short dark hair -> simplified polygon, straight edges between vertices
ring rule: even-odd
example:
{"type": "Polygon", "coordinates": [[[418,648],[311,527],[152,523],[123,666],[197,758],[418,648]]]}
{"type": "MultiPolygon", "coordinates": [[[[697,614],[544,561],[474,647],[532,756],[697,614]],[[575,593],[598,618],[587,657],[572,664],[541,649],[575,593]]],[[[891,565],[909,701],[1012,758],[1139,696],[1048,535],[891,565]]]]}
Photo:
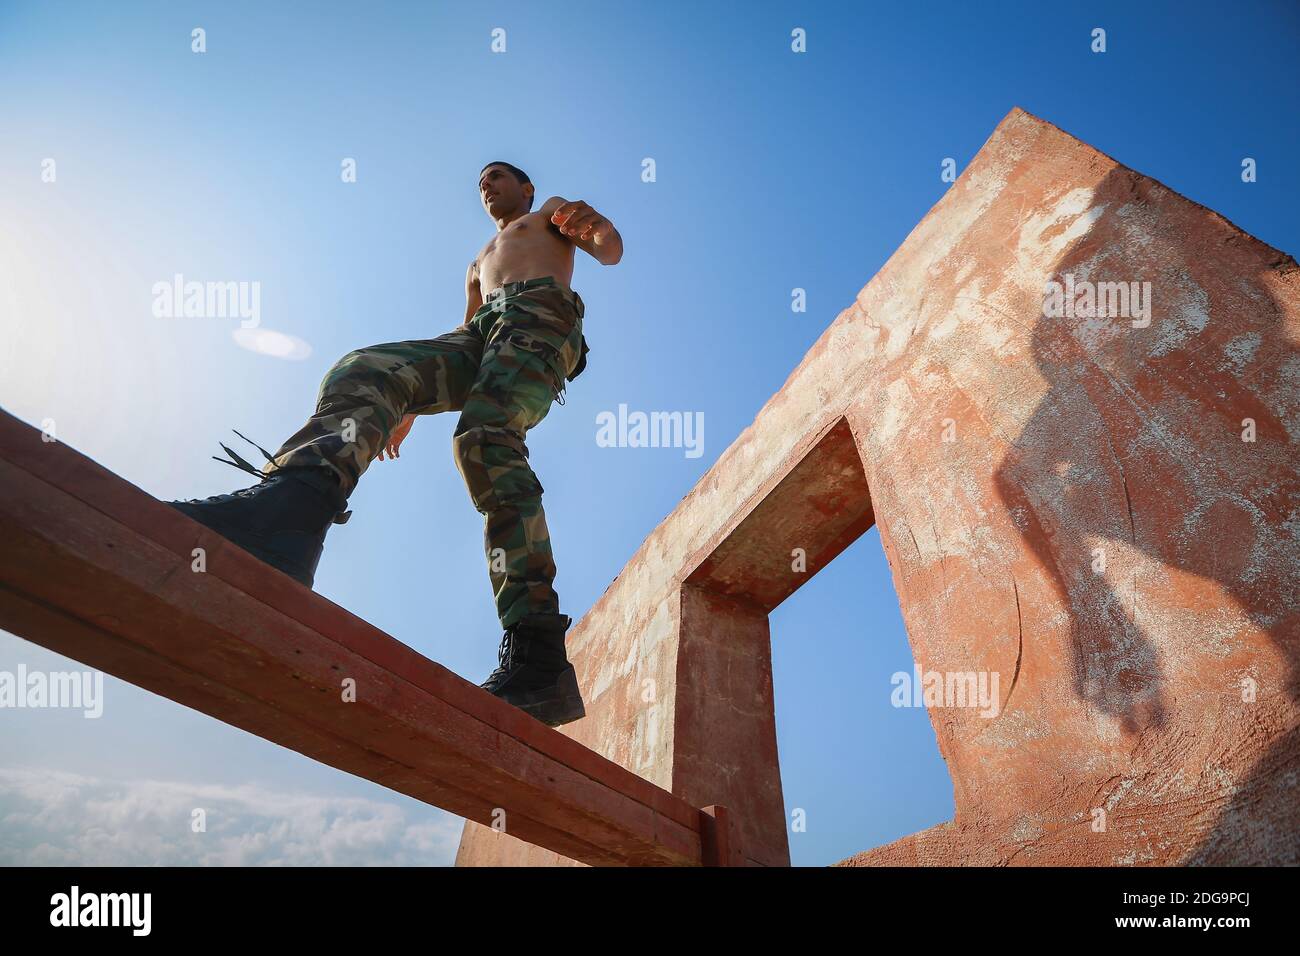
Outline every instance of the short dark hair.
{"type": "MultiPolygon", "coordinates": [[[[507,162],[501,161],[493,161],[485,165],[480,171],[480,178],[485,170],[491,166],[498,165],[506,167],[521,185],[532,182],[527,174],[522,170],[515,166],[507,162]]],[[[529,208],[531,209],[533,197],[529,197],[529,208]]]]}

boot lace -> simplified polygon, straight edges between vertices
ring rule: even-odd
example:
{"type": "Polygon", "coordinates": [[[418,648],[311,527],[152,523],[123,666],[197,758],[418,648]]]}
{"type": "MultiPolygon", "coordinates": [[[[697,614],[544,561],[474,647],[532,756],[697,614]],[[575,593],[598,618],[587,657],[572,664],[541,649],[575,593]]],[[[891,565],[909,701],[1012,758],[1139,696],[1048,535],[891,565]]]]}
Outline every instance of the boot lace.
{"type": "Polygon", "coordinates": [[[492,673],[484,683],[493,684],[504,678],[508,672],[513,649],[514,628],[512,627],[504,633],[499,649],[498,656],[499,665],[492,673]]]}
{"type": "MultiPolygon", "coordinates": [[[[230,493],[213,496],[203,499],[188,499],[193,503],[224,502],[240,498],[249,498],[265,488],[265,482],[276,473],[267,474],[245,459],[223,442],[218,442],[222,449],[229,455],[230,459],[212,456],[213,460],[230,465],[259,478],[259,484],[230,493]]],[[[269,463],[275,461],[270,453],[260,445],[240,433],[236,429],[232,429],[238,436],[259,450],[269,463]]]]}

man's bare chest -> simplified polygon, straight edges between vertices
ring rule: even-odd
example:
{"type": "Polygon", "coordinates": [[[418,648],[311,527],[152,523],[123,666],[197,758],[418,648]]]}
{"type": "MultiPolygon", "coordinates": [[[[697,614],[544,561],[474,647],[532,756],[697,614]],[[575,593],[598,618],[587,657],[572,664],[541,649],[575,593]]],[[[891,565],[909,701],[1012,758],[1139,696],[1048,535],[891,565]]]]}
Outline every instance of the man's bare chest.
{"type": "Polygon", "coordinates": [[[477,258],[480,263],[489,257],[508,254],[517,249],[557,251],[564,251],[568,244],[557,226],[539,213],[532,213],[511,224],[489,240],[481,250],[477,258]]]}

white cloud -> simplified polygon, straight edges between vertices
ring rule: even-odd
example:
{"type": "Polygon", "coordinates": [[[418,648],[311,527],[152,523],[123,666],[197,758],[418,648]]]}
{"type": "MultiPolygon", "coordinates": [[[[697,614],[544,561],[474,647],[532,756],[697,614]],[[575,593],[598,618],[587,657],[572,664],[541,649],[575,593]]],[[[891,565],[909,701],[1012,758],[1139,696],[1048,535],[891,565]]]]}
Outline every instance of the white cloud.
{"type": "Polygon", "coordinates": [[[269,866],[452,865],[464,821],[431,807],[427,818],[414,819],[398,805],[364,798],[318,796],[271,790],[252,785],[226,786],[149,780],[119,781],[54,771],[0,768],[0,865],[144,865],[269,866]],[[197,807],[206,810],[206,833],[191,832],[192,813],[197,807]]]}

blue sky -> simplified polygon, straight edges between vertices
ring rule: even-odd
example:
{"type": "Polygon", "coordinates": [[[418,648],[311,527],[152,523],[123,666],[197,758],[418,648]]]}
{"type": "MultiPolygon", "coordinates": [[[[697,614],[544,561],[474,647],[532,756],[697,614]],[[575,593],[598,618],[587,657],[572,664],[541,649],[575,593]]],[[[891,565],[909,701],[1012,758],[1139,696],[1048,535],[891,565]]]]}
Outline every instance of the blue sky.
{"type": "MultiPolygon", "coordinates": [[[[463,321],[465,267],[493,231],[475,192],[480,167],[499,158],[528,170],[540,194],[585,199],[616,222],[626,242],[623,262],[609,269],[580,253],[572,284],[586,302],[589,368],[529,440],[555,542],[563,609],[577,618],[591,606],[643,540],[744,428],[825,329],[942,195],[941,162],[951,156],[961,170],[1012,106],[1023,107],[1294,255],[1300,214],[1300,85],[1294,81],[1300,6],[1292,3],[1019,4],[731,3],[0,3],[0,406],[32,423],[54,419],[59,437],[160,498],[216,495],[246,482],[208,457],[235,427],[272,449],[309,414],[321,376],[335,358],[363,344],[439,335],[463,321]],[[174,276],[261,283],[261,326],[303,340],[311,354],[294,362],[238,348],[231,319],[156,319],[150,289],[174,276]],[[704,451],[598,447],[595,416],[623,403],[631,409],[704,412],[704,451]],[[790,52],[792,28],[807,30],[807,54],[790,52]],[[1091,29],[1107,29],[1107,52],[1091,53],[1091,29]],[[794,287],[807,289],[808,312],[790,312],[794,287]],[[340,161],[356,159],[357,183],[340,182],[340,161]],[[1242,158],[1257,160],[1258,182],[1241,182],[1242,158]],[[191,52],[192,28],[206,29],[207,53],[191,52]],[[506,53],[490,52],[495,27],[506,29],[506,53]],[[657,181],[641,181],[644,158],[656,161],[657,181]],[[41,182],[46,158],[55,159],[56,182],[41,182]]],[[[0,711],[0,862],[173,863],[451,863],[461,821],[109,678],[102,719],[61,711],[0,711]],[[212,807],[207,839],[189,833],[189,807],[212,807]]],[[[952,818],[952,787],[925,710],[891,708],[889,676],[912,665],[890,573],[874,529],[772,614],[779,745],[787,808],[807,811],[808,830],[789,837],[795,864],[822,865],[952,818]]],[[[493,668],[499,632],[482,563],[481,524],[449,454],[454,415],[418,420],[398,462],[375,462],[351,500],[353,521],[333,531],[316,584],[320,592],[476,683],[493,668]]],[[[75,669],[77,665],[0,632],[0,669],[75,669]]]]}

